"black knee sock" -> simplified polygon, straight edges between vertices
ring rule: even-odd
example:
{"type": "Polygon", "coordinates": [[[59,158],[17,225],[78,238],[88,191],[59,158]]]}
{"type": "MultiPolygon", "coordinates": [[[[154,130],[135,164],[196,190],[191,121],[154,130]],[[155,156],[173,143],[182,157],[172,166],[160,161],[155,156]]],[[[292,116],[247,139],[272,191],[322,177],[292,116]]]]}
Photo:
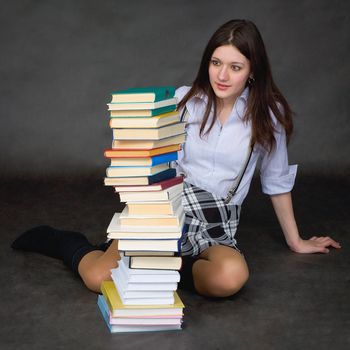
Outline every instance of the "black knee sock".
{"type": "Polygon", "coordinates": [[[183,256],[182,259],[182,266],[180,272],[181,277],[179,285],[179,288],[192,291],[194,293],[195,289],[193,281],[192,269],[193,265],[196,261],[196,258],[194,258],[190,256],[183,256]]]}
{"type": "Polygon", "coordinates": [[[58,230],[48,226],[38,226],[40,227],[35,227],[23,233],[13,242],[11,246],[14,249],[35,252],[54,258],[63,260],[64,264],[70,268],[73,272],[78,273],[78,266],[82,258],[88,253],[94,250],[106,250],[105,246],[98,247],[91,244],[83,234],[78,232],[58,230]]]}

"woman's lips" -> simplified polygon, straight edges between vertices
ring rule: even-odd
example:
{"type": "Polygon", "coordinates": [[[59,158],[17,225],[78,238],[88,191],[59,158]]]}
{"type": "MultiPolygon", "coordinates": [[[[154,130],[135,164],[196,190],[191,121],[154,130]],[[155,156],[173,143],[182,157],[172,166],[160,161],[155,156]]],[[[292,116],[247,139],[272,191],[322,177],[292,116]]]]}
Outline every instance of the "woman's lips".
{"type": "Polygon", "coordinates": [[[218,89],[221,90],[225,90],[229,88],[229,86],[227,85],[216,83],[218,89]]]}

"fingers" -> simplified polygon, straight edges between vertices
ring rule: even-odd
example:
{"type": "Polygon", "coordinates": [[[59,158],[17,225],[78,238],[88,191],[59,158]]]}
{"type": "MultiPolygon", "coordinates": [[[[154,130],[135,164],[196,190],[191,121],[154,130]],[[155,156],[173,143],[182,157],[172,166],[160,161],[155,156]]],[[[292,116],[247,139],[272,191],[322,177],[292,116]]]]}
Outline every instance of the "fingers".
{"type": "Polygon", "coordinates": [[[310,241],[315,241],[316,245],[320,247],[321,252],[328,253],[329,251],[330,250],[325,247],[331,246],[335,248],[341,248],[341,246],[339,242],[337,242],[328,236],[325,237],[323,236],[320,237],[314,236],[311,238],[310,237],[310,241]]]}

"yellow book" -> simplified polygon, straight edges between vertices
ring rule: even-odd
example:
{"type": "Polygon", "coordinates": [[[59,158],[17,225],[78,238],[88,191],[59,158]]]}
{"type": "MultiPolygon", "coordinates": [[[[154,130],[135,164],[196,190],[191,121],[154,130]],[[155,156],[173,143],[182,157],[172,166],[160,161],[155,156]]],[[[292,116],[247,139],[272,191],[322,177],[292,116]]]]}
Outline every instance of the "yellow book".
{"type": "Polygon", "coordinates": [[[113,136],[114,140],[159,140],[181,134],[185,132],[185,123],[180,122],[172,124],[163,126],[156,128],[112,128],[113,136]]]}
{"type": "Polygon", "coordinates": [[[136,149],[150,150],[149,149],[164,147],[169,145],[180,144],[184,142],[186,137],[185,133],[178,135],[159,140],[113,140],[112,145],[112,149],[129,149],[127,150],[136,149]]]}
{"type": "Polygon", "coordinates": [[[123,118],[119,117],[111,118],[109,124],[111,128],[155,128],[175,123],[180,121],[180,116],[179,112],[176,111],[168,113],[162,114],[161,115],[149,118],[123,118]]]}
{"type": "Polygon", "coordinates": [[[183,308],[185,307],[177,293],[178,292],[174,292],[174,304],[166,305],[124,305],[121,300],[117,290],[113,281],[103,281],[101,285],[101,291],[106,301],[112,316],[113,317],[121,317],[144,316],[162,316],[183,315],[183,308]]]}

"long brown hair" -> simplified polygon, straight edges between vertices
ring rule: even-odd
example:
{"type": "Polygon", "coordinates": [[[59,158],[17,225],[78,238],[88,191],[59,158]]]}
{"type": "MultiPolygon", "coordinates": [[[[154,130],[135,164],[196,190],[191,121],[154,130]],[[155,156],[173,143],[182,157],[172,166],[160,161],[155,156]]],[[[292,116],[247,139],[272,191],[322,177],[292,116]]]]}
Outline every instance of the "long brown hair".
{"type": "MultiPolygon", "coordinates": [[[[286,100],[275,84],[272,75],[268,58],[263,40],[259,31],[253,22],[246,20],[232,20],[220,26],[210,39],[204,51],[198,72],[191,88],[178,105],[178,109],[182,108],[190,98],[198,94],[205,94],[208,98],[206,109],[200,129],[200,136],[202,136],[212,108],[213,108],[215,117],[217,112],[217,103],[215,94],[210,83],[208,70],[212,55],[214,51],[217,47],[230,44],[236,47],[250,62],[251,72],[254,79],[252,82],[247,81],[250,90],[244,120],[246,121],[250,120],[252,124],[252,143],[259,143],[270,152],[274,148],[276,141],[274,135],[275,128],[270,113],[270,109],[285,130],[288,141],[293,129],[292,112],[286,100]]],[[[204,134],[209,133],[215,122],[215,118],[212,118],[211,124],[204,134]]]]}

